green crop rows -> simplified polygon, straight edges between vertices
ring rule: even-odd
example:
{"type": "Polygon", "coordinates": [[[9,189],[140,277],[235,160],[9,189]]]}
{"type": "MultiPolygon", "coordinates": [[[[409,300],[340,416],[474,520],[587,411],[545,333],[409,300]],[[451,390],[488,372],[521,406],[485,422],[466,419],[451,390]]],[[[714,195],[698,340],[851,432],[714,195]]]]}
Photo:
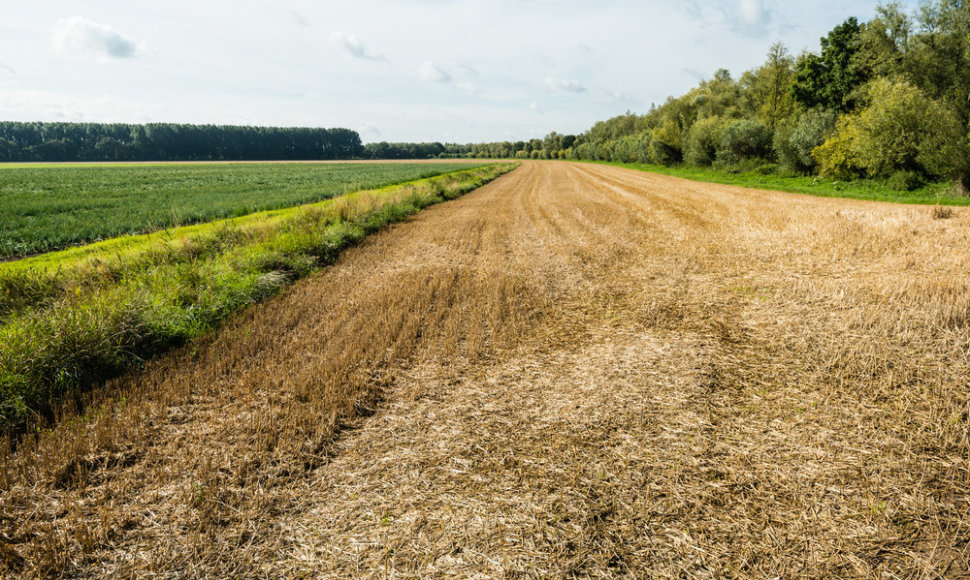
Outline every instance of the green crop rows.
{"type": "Polygon", "coordinates": [[[141,233],[318,201],[359,189],[366,189],[428,177],[477,165],[435,164],[281,164],[128,165],[81,167],[0,167],[0,258],[18,257],[129,234],[141,233]]]}

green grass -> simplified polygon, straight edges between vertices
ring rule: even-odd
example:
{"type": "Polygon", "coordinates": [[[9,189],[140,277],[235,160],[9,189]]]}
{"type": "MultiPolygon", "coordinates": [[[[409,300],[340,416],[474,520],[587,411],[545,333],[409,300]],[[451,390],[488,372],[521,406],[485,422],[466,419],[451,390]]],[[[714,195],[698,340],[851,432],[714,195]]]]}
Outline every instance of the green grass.
{"type": "Polygon", "coordinates": [[[111,238],[314,202],[352,191],[399,183],[478,165],[430,164],[316,164],[301,163],[241,164],[145,164],[121,165],[114,164],[81,166],[76,164],[0,166],[0,258],[18,257],[111,238]]]}
{"type": "Polygon", "coordinates": [[[951,183],[933,183],[911,192],[892,189],[886,181],[866,179],[841,181],[814,176],[786,176],[772,173],[764,174],[754,171],[730,172],[684,166],[669,167],[660,165],[606,162],[594,162],[602,164],[622,167],[706,182],[813,195],[899,203],[952,205],[965,206],[970,205],[970,197],[954,195],[951,183]]]}
{"type": "Polygon", "coordinates": [[[81,392],[144,362],[150,357],[199,336],[217,326],[229,314],[272,295],[291,282],[333,262],[343,249],[391,222],[401,220],[434,203],[465,194],[512,168],[513,164],[494,164],[400,185],[359,192],[311,204],[97,244],[87,249],[79,248],[0,265],[0,431],[42,424],[51,418],[64,394],[81,392]]]}

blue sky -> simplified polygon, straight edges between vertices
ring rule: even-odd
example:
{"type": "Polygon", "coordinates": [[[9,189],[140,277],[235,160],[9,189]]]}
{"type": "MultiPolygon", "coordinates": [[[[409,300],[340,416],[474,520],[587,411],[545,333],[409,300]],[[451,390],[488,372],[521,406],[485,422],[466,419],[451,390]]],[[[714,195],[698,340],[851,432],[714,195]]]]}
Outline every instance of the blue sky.
{"type": "Polygon", "coordinates": [[[819,37],[850,15],[867,21],[879,3],[851,0],[794,3],[770,0],[688,0],[679,2],[611,0],[359,0],[355,2],[234,0],[96,0],[90,1],[40,0],[18,3],[0,19],[0,120],[165,122],[346,127],[358,130],[365,140],[474,142],[538,137],[551,131],[581,132],[595,122],[628,110],[639,111],[685,91],[723,66],[736,75],[761,63],[771,44],[781,41],[794,53],[817,49],[819,37]]]}

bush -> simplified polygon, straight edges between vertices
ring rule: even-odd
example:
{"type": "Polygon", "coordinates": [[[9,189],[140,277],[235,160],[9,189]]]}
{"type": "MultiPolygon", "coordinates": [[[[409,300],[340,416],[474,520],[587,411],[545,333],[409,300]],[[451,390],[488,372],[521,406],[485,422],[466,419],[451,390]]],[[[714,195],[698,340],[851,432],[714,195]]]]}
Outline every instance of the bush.
{"type": "Polygon", "coordinates": [[[804,112],[800,115],[779,126],[774,138],[773,148],[779,161],[784,168],[799,173],[809,173],[816,167],[816,161],[811,154],[813,150],[824,143],[835,127],[837,116],[835,112],[820,108],[816,108],[804,112]]]}
{"type": "Polygon", "coordinates": [[[649,133],[644,133],[639,136],[637,143],[637,161],[642,164],[646,164],[651,162],[651,156],[650,158],[651,148],[650,149],[651,142],[649,133]]]}
{"type": "Polygon", "coordinates": [[[919,173],[911,171],[896,171],[889,179],[887,183],[893,189],[900,191],[913,191],[920,188],[925,183],[922,177],[919,173]]]}
{"type": "Polygon", "coordinates": [[[840,120],[836,133],[814,152],[822,173],[837,177],[848,167],[863,170],[871,177],[888,177],[900,170],[938,178],[957,177],[966,171],[967,161],[966,139],[957,116],[950,107],[925,95],[920,89],[908,83],[879,79],[868,85],[866,105],[862,110],[840,120]]]}
{"type": "Polygon", "coordinates": [[[839,179],[852,179],[860,177],[863,173],[863,168],[858,164],[854,149],[857,138],[858,129],[848,119],[844,118],[838,122],[837,131],[821,145],[812,151],[812,155],[818,164],[819,173],[824,176],[839,179]]]}
{"type": "Polygon", "coordinates": [[[684,157],[688,164],[698,166],[709,166],[714,163],[721,138],[721,133],[725,123],[717,116],[710,116],[695,123],[688,132],[684,152],[684,157]]]}
{"type": "Polygon", "coordinates": [[[717,162],[722,165],[735,165],[744,160],[767,157],[771,141],[771,132],[766,126],[756,121],[745,119],[729,122],[721,131],[720,142],[716,157],[717,162]]]}
{"type": "Polygon", "coordinates": [[[682,143],[679,125],[672,119],[668,118],[661,126],[654,129],[651,133],[651,155],[654,162],[659,164],[668,165],[672,165],[680,162],[683,158],[682,143]]]}

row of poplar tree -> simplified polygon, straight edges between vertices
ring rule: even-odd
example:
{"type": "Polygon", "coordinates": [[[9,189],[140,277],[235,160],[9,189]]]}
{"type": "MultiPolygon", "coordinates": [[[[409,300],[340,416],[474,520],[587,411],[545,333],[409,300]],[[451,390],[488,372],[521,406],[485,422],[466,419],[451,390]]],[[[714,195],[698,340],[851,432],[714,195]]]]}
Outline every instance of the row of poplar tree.
{"type": "Polygon", "coordinates": [[[113,161],[252,160],[296,160],[357,158],[365,154],[358,132],[346,129],[197,125],[160,123],[148,124],[104,124],[82,123],[0,122],[0,161],[113,161]]]}

